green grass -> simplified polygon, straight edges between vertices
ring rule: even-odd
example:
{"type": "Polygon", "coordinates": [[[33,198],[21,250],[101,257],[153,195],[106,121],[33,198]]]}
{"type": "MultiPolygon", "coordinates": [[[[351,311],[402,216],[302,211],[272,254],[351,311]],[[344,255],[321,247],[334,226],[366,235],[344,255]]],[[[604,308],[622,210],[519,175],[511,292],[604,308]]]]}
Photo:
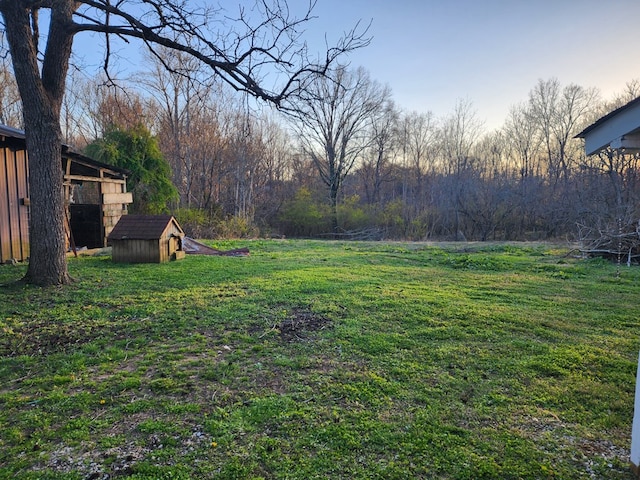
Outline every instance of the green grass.
{"type": "Polygon", "coordinates": [[[458,479],[632,479],[628,459],[638,345],[640,271],[570,256],[566,248],[550,245],[359,243],[304,241],[251,241],[215,245],[222,248],[250,246],[250,258],[189,256],[184,260],[164,265],[117,265],[106,256],[70,259],[70,272],[78,281],[70,287],[46,289],[14,283],[24,274],[24,266],[0,266],[0,292],[0,479],[49,479],[121,478],[126,479],[396,479],[419,478],[458,479]]]}

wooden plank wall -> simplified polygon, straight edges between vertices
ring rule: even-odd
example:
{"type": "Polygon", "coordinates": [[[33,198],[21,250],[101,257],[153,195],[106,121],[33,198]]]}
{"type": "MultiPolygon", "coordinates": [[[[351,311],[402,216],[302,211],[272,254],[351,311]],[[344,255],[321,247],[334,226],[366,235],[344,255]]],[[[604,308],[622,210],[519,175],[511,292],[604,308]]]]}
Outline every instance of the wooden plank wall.
{"type": "Polygon", "coordinates": [[[126,239],[124,240],[112,240],[112,260],[117,263],[159,263],[167,260],[163,260],[161,253],[158,239],[151,240],[135,239],[126,239]]]}
{"type": "Polygon", "coordinates": [[[159,252],[160,262],[167,262],[171,260],[170,243],[170,239],[164,234],[159,240],[159,252]]]}
{"type": "Polygon", "coordinates": [[[118,240],[111,239],[112,247],[112,258],[115,263],[157,263],[168,262],[179,257],[176,254],[177,250],[182,252],[181,243],[181,239],[184,235],[175,222],[173,221],[166,226],[159,238],[151,239],[144,239],[126,238],[118,240]]]}
{"type": "Polygon", "coordinates": [[[28,188],[26,151],[22,150],[15,150],[7,146],[0,147],[0,263],[4,263],[13,259],[20,261],[26,260],[29,255],[28,210],[28,188]]]}

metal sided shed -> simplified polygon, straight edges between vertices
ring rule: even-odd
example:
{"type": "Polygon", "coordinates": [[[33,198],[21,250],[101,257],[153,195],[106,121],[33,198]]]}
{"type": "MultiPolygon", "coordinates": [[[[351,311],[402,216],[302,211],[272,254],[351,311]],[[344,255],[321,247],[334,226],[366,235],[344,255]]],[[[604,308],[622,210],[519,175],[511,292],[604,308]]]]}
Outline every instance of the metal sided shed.
{"type": "MultiPolygon", "coordinates": [[[[62,145],[61,167],[64,177],[64,195],[67,211],[69,239],[73,239],[76,246],[94,248],[106,246],[108,235],[121,216],[126,214],[128,206],[133,201],[132,194],[126,191],[127,170],[100,163],[71,150],[68,146],[62,145]]],[[[0,263],[5,263],[13,260],[24,261],[29,257],[29,212],[30,207],[28,158],[24,131],[6,126],[0,124],[0,263]]]]}
{"type": "Polygon", "coordinates": [[[126,215],[121,218],[109,235],[109,241],[112,246],[112,260],[117,263],[160,263],[183,258],[185,254],[183,247],[184,232],[172,215],[126,215]]]}
{"type": "Polygon", "coordinates": [[[29,257],[29,208],[28,167],[24,133],[23,131],[0,125],[0,264],[13,260],[22,261],[29,257]]]}

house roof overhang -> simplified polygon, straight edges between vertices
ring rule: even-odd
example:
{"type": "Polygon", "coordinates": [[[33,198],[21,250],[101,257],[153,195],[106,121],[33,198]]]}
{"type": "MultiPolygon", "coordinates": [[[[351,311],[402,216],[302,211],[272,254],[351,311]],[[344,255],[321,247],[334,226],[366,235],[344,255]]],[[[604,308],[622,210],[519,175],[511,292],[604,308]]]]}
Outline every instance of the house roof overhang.
{"type": "Polygon", "coordinates": [[[640,151],[640,96],[630,102],[604,116],[578,134],[575,138],[583,138],[585,142],[585,152],[588,156],[594,154],[608,147],[615,149],[623,149],[627,151],[640,151]]]}

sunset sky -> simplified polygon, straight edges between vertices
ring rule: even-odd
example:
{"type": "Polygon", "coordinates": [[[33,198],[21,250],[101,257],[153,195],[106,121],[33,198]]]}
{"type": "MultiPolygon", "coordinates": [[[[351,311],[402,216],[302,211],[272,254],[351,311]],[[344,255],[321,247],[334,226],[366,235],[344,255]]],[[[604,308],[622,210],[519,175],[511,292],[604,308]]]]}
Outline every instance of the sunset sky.
{"type": "Polygon", "coordinates": [[[373,39],[371,46],[350,56],[351,65],[362,65],[370,71],[373,78],[392,87],[396,103],[403,109],[422,111],[430,110],[437,116],[444,116],[452,111],[458,99],[469,99],[487,129],[499,128],[506,118],[510,106],[524,101],[539,79],[557,78],[563,86],[573,83],[586,87],[597,87],[605,99],[623,90],[628,81],[640,78],[640,28],[636,27],[640,14],[640,0],[317,0],[315,27],[329,31],[330,39],[360,19],[366,22],[373,21],[370,29],[373,39]]]}
{"type": "MultiPolygon", "coordinates": [[[[640,0],[317,0],[314,20],[308,24],[305,38],[319,51],[323,47],[325,34],[330,44],[336,42],[343,32],[350,29],[360,20],[364,25],[371,23],[369,33],[373,38],[370,46],[351,54],[348,59],[353,67],[364,66],[374,79],[390,86],[398,106],[404,110],[431,111],[439,118],[450,114],[458,100],[469,100],[487,130],[501,127],[511,106],[527,100],[528,93],[540,79],[557,78],[562,86],[573,83],[586,87],[597,87],[605,100],[623,90],[627,82],[640,78],[640,28],[636,25],[640,15],[640,0]]],[[[86,59],[94,55],[95,65],[99,65],[103,58],[93,51],[92,42],[77,38],[74,50],[86,59]]],[[[307,0],[288,0],[293,12],[301,11],[307,4],[307,0]]],[[[225,8],[237,10],[236,0],[219,1],[225,8]]]]}

